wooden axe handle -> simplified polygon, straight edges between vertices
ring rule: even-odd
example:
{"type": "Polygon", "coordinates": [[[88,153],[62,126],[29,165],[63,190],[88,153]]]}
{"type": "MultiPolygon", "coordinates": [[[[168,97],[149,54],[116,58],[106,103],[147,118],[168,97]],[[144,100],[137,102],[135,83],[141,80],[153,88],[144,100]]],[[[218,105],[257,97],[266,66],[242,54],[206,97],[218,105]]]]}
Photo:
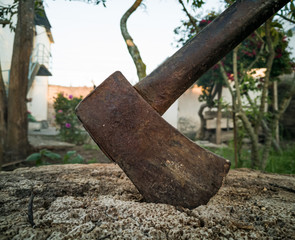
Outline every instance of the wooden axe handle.
{"type": "Polygon", "coordinates": [[[229,52],[233,49],[250,34],[280,9],[290,0],[238,0],[226,10],[217,18],[190,41],[149,75],[135,85],[135,88],[146,101],[161,115],[195,82],[200,76],[208,70],[220,60],[229,52]]]}

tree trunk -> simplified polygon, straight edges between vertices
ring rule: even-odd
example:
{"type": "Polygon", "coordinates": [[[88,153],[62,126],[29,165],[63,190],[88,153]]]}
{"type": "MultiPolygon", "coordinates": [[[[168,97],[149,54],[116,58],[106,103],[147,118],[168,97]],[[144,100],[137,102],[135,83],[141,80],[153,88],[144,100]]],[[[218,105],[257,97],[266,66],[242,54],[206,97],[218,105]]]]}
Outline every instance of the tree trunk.
{"type": "Polygon", "coordinates": [[[236,116],[237,111],[237,107],[236,96],[233,91],[232,87],[230,86],[229,82],[224,66],[219,61],[219,66],[220,72],[223,78],[224,82],[229,90],[232,98],[232,113],[233,123],[233,130],[234,148],[234,154],[235,168],[239,167],[238,166],[239,155],[238,152],[238,135],[237,118],[237,114],[236,116]]]}
{"type": "Polygon", "coordinates": [[[260,164],[259,158],[258,137],[257,133],[252,126],[251,123],[242,108],[242,103],[241,99],[240,86],[238,76],[237,55],[239,46],[233,50],[233,67],[234,79],[236,91],[236,105],[235,103],[237,114],[242,121],[245,128],[251,140],[251,167],[255,169],[259,168],[260,164]]]}
{"type": "Polygon", "coordinates": [[[4,160],[5,147],[5,143],[7,124],[7,99],[5,87],[3,78],[2,74],[1,61],[0,64],[0,169],[1,171],[1,167],[4,160]]]}
{"type": "Polygon", "coordinates": [[[268,95],[268,90],[270,79],[270,75],[273,62],[275,56],[275,52],[273,46],[271,36],[271,27],[272,17],[265,22],[265,33],[267,45],[269,53],[266,64],[266,69],[263,87],[262,91],[260,107],[257,119],[255,125],[255,131],[258,132],[260,125],[261,127],[261,122],[264,117],[266,110],[268,95]]]}
{"type": "Polygon", "coordinates": [[[18,17],[14,40],[9,87],[8,102],[8,116],[7,139],[6,143],[8,156],[10,161],[13,160],[26,157],[29,149],[29,144],[27,135],[28,131],[27,108],[26,103],[26,99],[28,84],[28,76],[30,57],[33,45],[34,21],[34,0],[20,0],[18,8],[18,17]]]}
{"type": "MultiPolygon", "coordinates": [[[[278,81],[274,81],[273,84],[273,108],[274,112],[277,112],[278,110],[278,81]]],[[[277,143],[280,144],[279,133],[279,123],[278,121],[275,127],[275,138],[277,143]]]]}
{"type": "Polygon", "coordinates": [[[271,125],[269,131],[267,131],[266,136],[265,145],[262,157],[261,168],[264,171],[267,165],[270,149],[273,137],[273,134],[272,134],[275,130],[275,128],[278,124],[280,118],[283,114],[289,105],[293,95],[294,95],[295,89],[295,84],[292,84],[291,88],[290,86],[290,89],[281,102],[279,109],[275,113],[273,117],[271,125]]]}
{"type": "Polygon", "coordinates": [[[238,115],[238,116],[242,121],[245,128],[250,138],[251,142],[251,168],[256,169],[258,169],[260,166],[259,150],[258,141],[258,136],[251,124],[251,123],[246,115],[243,111],[240,111],[238,115]]]}
{"type": "Polygon", "coordinates": [[[233,112],[232,116],[233,122],[233,131],[234,147],[234,156],[235,168],[238,168],[238,140],[237,135],[238,131],[237,124],[237,120],[235,110],[233,106],[232,108],[232,112],[233,112]]]}
{"type": "Polygon", "coordinates": [[[137,70],[137,74],[139,79],[140,80],[146,76],[146,66],[143,61],[140,55],[140,53],[132,38],[129,33],[127,29],[127,21],[131,14],[138,8],[142,1],[143,0],[136,0],[134,3],[127,11],[122,17],[120,23],[121,33],[124,39],[127,46],[129,52],[133,60],[137,70]]]}
{"type": "Polygon", "coordinates": [[[222,93],[222,86],[220,83],[218,87],[219,88],[218,91],[218,103],[217,110],[216,127],[216,144],[221,144],[221,125],[222,111],[221,113],[222,107],[221,99],[222,93]]]}
{"type": "Polygon", "coordinates": [[[200,122],[200,127],[197,134],[196,139],[200,140],[204,140],[205,136],[205,133],[206,121],[203,114],[204,109],[208,106],[207,103],[205,103],[201,105],[199,110],[198,113],[199,116],[201,121],[200,122]]]}
{"type": "MultiPolygon", "coordinates": [[[[270,75],[275,55],[274,47],[273,47],[271,35],[271,24],[272,18],[265,22],[265,35],[269,53],[267,60],[266,67],[267,69],[265,75],[265,80],[262,95],[259,117],[256,127],[256,130],[258,130],[258,124],[262,124],[261,123],[265,109],[264,105],[266,104],[267,100],[267,95],[268,87],[270,80],[270,75]]],[[[267,164],[270,149],[273,135],[274,127],[275,129],[276,120],[272,119],[270,130],[265,132],[265,140],[262,158],[261,163],[261,169],[264,170],[267,164]]],[[[276,118],[277,112],[276,112],[275,111],[274,118],[276,118]]],[[[277,123],[278,125],[278,120],[277,123]]]]}

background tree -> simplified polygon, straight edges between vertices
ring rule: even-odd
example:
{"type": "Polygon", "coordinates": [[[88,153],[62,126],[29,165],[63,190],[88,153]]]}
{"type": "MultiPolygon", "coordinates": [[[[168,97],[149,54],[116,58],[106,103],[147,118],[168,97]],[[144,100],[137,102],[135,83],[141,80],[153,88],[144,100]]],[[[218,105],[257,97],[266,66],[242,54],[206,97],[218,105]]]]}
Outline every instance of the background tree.
{"type": "MultiPolygon", "coordinates": [[[[1,74],[0,77],[0,158],[0,163],[4,162],[4,156],[7,161],[13,161],[17,159],[24,159],[32,149],[28,141],[27,101],[26,97],[28,89],[28,75],[30,58],[33,48],[34,26],[34,21],[35,11],[41,8],[43,0],[14,0],[12,4],[7,6],[0,6],[0,23],[4,28],[7,24],[13,32],[15,31],[9,83],[8,92],[8,96],[6,96],[5,85],[1,74]],[[16,26],[13,20],[14,15],[17,15],[17,21],[16,26]]],[[[105,0],[85,0],[84,2],[96,4],[102,3],[105,4],[105,0]]]]}
{"type": "MultiPolygon", "coordinates": [[[[4,149],[7,156],[10,160],[21,159],[26,157],[30,148],[27,136],[28,127],[27,120],[27,112],[26,99],[28,83],[27,79],[29,68],[29,62],[33,44],[34,22],[34,6],[35,8],[34,0],[19,0],[17,9],[18,15],[15,33],[11,66],[10,79],[8,93],[7,108],[6,107],[6,95],[0,99],[1,103],[0,105],[2,109],[1,112],[5,112],[5,109],[7,109],[7,122],[3,124],[7,127],[6,137],[4,137],[5,143],[2,140],[2,149],[4,149]]],[[[2,77],[1,79],[1,86],[4,85],[2,77]]],[[[6,92],[2,91],[2,96],[6,92]]],[[[1,120],[3,122],[3,116],[1,120]]]]}
{"type": "Polygon", "coordinates": [[[141,58],[139,50],[135,44],[127,29],[127,21],[128,19],[135,10],[141,5],[142,1],[143,0],[136,0],[132,6],[128,9],[122,17],[120,23],[120,25],[121,33],[124,39],[128,49],[129,53],[131,56],[135,65],[137,72],[137,73],[139,80],[140,80],[146,76],[146,66],[141,58]]]}
{"type": "MultiPolygon", "coordinates": [[[[131,56],[136,68],[139,80],[143,79],[146,75],[146,66],[141,57],[140,52],[138,48],[134,42],[133,39],[129,33],[127,27],[127,21],[133,12],[135,12],[142,3],[142,0],[136,0],[132,6],[128,9],[122,17],[120,23],[121,33],[124,39],[128,49],[130,56],[131,56]]],[[[186,1],[191,3],[191,4],[195,9],[199,8],[204,4],[203,0],[195,0],[191,1],[186,1]]],[[[179,0],[179,2],[182,6],[183,10],[186,11],[185,4],[181,1],[183,0],[179,0]]],[[[193,20],[193,17],[190,19],[193,20]]]]}
{"type": "MultiPolygon", "coordinates": [[[[290,72],[290,54],[286,48],[288,44],[282,26],[279,22],[269,20],[264,27],[254,33],[239,45],[235,50],[230,53],[217,65],[216,65],[199,79],[197,83],[204,88],[202,99],[207,101],[201,107],[200,111],[202,123],[202,112],[205,107],[213,107],[216,102],[219,105],[220,101],[212,101],[218,91],[218,84],[222,83],[228,86],[232,95],[232,108],[234,123],[236,123],[236,115],[242,121],[246,131],[251,140],[252,167],[257,168],[265,168],[270,147],[270,143],[273,142],[273,136],[274,126],[278,124],[278,120],[286,108],[293,91],[288,91],[288,94],[281,98],[280,105],[277,109],[273,107],[273,113],[267,115],[265,109],[267,103],[275,98],[270,99],[268,94],[270,83],[277,81],[278,75],[290,72]],[[259,83],[248,75],[249,70],[256,67],[263,67],[267,69],[265,79],[260,79],[259,83]],[[265,147],[262,155],[260,159],[258,144],[259,142],[258,129],[263,129],[265,145],[265,147]],[[256,104],[247,94],[251,90],[260,91],[260,104],[256,104]],[[255,112],[251,112],[247,107],[242,104],[242,97],[248,99],[250,105],[255,112]],[[231,87],[230,81],[234,81],[234,87],[231,87]]],[[[183,23],[183,25],[175,29],[175,33],[181,36],[178,40],[179,44],[183,44],[214,19],[214,17],[210,19],[210,14],[199,21],[193,20],[190,14],[189,20],[183,23]]],[[[234,133],[235,143],[235,149],[237,149],[237,137],[234,133]]],[[[215,105],[219,111],[221,106],[215,105]]],[[[291,10],[292,3],[288,5],[291,10]]]]}

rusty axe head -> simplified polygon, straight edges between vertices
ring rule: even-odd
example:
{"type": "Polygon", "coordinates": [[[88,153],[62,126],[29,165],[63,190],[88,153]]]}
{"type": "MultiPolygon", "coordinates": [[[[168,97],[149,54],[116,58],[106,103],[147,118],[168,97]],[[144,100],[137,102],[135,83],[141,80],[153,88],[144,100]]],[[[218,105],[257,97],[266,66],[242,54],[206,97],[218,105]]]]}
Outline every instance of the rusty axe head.
{"type": "Polygon", "coordinates": [[[123,76],[120,72],[115,72],[81,102],[76,109],[77,115],[94,140],[107,156],[119,165],[131,180],[146,200],[150,202],[165,203],[191,208],[204,204],[217,192],[221,185],[224,177],[229,170],[230,162],[200,147],[181,134],[164,120],[138,93],[123,76]]]}

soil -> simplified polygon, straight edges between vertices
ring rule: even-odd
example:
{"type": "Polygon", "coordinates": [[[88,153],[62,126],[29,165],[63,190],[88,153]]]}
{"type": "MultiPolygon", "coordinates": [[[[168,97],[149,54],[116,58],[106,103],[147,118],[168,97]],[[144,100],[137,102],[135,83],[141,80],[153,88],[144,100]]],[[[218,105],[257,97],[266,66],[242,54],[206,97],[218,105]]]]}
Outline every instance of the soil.
{"type": "Polygon", "coordinates": [[[55,165],[27,168],[19,168],[13,171],[0,173],[0,239],[164,239],[295,239],[295,176],[268,174],[247,169],[231,170],[219,192],[207,204],[191,210],[164,204],[145,202],[132,183],[116,164],[70,164],[68,165],[55,165]]]}

